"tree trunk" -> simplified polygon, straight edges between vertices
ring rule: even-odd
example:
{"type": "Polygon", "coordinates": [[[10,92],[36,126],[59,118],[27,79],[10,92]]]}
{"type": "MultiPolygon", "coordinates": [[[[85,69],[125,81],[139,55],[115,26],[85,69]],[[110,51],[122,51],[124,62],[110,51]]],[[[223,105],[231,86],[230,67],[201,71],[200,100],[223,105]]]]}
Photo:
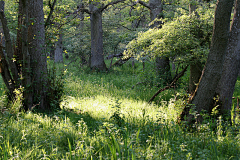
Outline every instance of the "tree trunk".
{"type": "Polygon", "coordinates": [[[159,77],[162,81],[163,80],[164,83],[168,83],[171,82],[172,78],[171,75],[170,66],[170,62],[168,57],[162,57],[164,58],[158,57],[156,57],[156,67],[157,75],[159,75],[159,77]]]}
{"type": "Polygon", "coordinates": [[[92,12],[90,20],[91,20],[91,52],[90,63],[90,67],[97,70],[104,71],[107,69],[104,61],[103,48],[103,39],[102,22],[102,13],[97,7],[92,4],[90,5],[92,8],[93,12],[92,12]]]}
{"type": "MultiPolygon", "coordinates": [[[[157,56],[156,59],[156,71],[158,76],[159,74],[159,78],[164,80],[165,83],[167,83],[171,82],[172,79],[171,74],[170,67],[170,63],[169,58],[165,57],[161,57],[157,56]]],[[[157,18],[162,18],[162,14],[163,8],[162,1],[160,0],[150,0],[149,3],[150,11],[150,15],[151,21],[154,21],[153,23],[154,24],[150,26],[151,28],[158,27],[162,24],[162,22],[157,20],[155,22],[154,20],[157,18]]]]}
{"type": "Polygon", "coordinates": [[[217,88],[216,94],[219,95],[219,108],[222,113],[222,114],[227,113],[229,116],[230,114],[232,103],[232,97],[240,68],[240,17],[240,1],[236,0],[234,10],[234,15],[231,27],[231,31],[228,44],[227,53],[224,61],[222,75],[217,88]]]}
{"type": "Polygon", "coordinates": [[[12,42],[10,37],[9,28],[8,30],[7,20],[4,13],[4,1],[1,1],[2,4],[1,4],[0,17],[3,29],[4,35],[6,46],[5,45],[5,50],[7,54],[6,62],[8,63],[10,71],[12,75],[13,82],[10,83],[16,83],[14,84],[18,83],[19,80],[18,75],[17,65],[14,57],[14,52],[12,42]]]}
{"type": "Polygon", "coordinates": [[[56,47],[54,56],[55,62],[61,62],[62,64],[63,60],[63,51],[62,40],[62,36],[64,35],[60,34],[59,35],[59,36],[58,40],[55,45],[56,47]]]}
{"type": "MultiPolygon", "coordinates": [[[[163,9],[162,0],[149,0],[150,13],[150,17],[151,21],[155,20],[157,18],[163,18],[162,13],[163,9]]],[[[161,20],[160,22],[156,23],[158,22],[154,23],[154,27],[156,27],[159,23],[162,24],[161,20]]]]}
{"type": "MultiPolygon", "coordinates": [[[[230,18],[233,5],[233,0],[218,0],[216,7],[215,14],[213,33],[210,51],[204,71],[198,88],[192,100],[192,104],[195,104],[197,112],[199,113],[203,110],[205,110],[209,113],[211,113],[213,107],[215,92],[222,73],[223,60],[227,50],[227,46],[229,34],[229,30],[230,18]]],[[[200,119],[197,119],[201,121],[201,116],[200,119]]],[[[187,118],[191,118],[191,115],[190,117],[187,118]]]]}
{"type": "Polygon", "coordinates": [[[33,105],[33,90],[31,73],[30,56],[28,49],[28,22],[29,24],[28,17],[28,0],[20,0],[21,6],[18,7],[21,8],[22,12],[22,16],[23,22],[21,22],[22,26],[23,26],[19,34],[22,36],[17,39],[23,43],[21,45],[19,41],[18,43],[21,47],[18,48],[23,50],[19,51],[19,55],[22,55],[23,59],[23,67],[22,71],[23,77],[22,84],[24,88],[23,97],[24,95],[24,104],[25,110],[31,109],[31,108],[33,105]]]}
{"type": "Polygon", "coordinates": [[[17,33],[16,48],[15,55],[17,56],[18,66],[18,68],[19,72],[22,64],[23,57],[22,52],[22,33],[23,27],[21,26],[25,25],[24,23],[25,19],[23,19],[23,15],[27,13],[22,13],[24,12],[23,9],[25,6],[23,8],[23,3],[25,3],[25,1],[21,0],[19,0],[18,13],[18,24],[17,33]]]}
{"type": "Polygon", "coordinates": [[[40,103],[40,108],[44,110],[47,105],[46,99],[46,95],[47,73],[47,61],[46,63],[47,58],[45,54],[45,38],[44,21],[43,4],[43,0],[29,0],[29,17],[30,23],[28,32],[29,52],[31,56],[31,60],[32,78],[33,84],[32,82],[34,97],[34,103],[36,104],[40,103]]]}
{"type": "Polygon", "coordinates": [[[190,70],[189,85],[188,91],[191,95],[192,94],[195,92],[196,88],[196,86],[199,82],[199,80],[202,74],[202,70],[203,68],[200,62],[196,62],[195,64],[191,64],[190,66],[190,70]]]}
{"type": "MultiPolygon", "coordinates": [[[[1,45],[4,46],[5,46],[5,41],[3,29],[2,23],[0,20],[0,33],[1,35],[0,36],[1,40],[0,38],[1,42],[1,45]]],[[[4,13],[4,8],[5,2],[4,1],[0,1],[0,8],[4,13]]]]}

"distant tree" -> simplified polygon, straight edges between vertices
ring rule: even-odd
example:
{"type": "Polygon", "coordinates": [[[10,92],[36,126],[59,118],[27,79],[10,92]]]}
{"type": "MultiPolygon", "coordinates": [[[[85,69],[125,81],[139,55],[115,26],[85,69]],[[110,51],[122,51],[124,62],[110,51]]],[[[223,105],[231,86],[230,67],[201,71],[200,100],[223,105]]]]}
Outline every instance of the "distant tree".
{"type": "Polygon", "coordinates": [[[192,64],[196,61],[200,61],[202,63],[206,61],[207,54],[209,50],[208,47],[210,42],[208,37],[212,30],[212,24],[205,20],[212,18],[207,14],[199,17],[187,15],[183,15],[168,22],[165,22],[161,29],[155,28],[147,30],[149,31],[139,33],[137,38],[133,40],[127,45],[127,49],[126,54],[130,56],[133,55],[139,58],[143,56],[154,57],[156,56],[161,57],[166,57],[172,60],[174,59],[177,64],[192,64]],[[201,38],[198,36],[200,31],[202,34],[201,38]]]}
{"type": "MultiPolygon", "coordinates": [[[[159,27],[161,27],[163,23],[162,22],[160,19],[161,18],[163,18],[163,5],[161,0],[149,0],[149,2],[148,4],[143,1],[139,0],[140,1],[136,1],[145,7],[149,9],[150,13],[150,15],[151,23],[150,28],[159,27]]],[[[156,67],[157,73],[160,78],[164,80],[165,83],[170,83],[170,82],[172,78],[171,76],[170,65],[169,57],[164,57],[156,56],[156,67]]]]}
{"type": "Polygon", "coordinates": [[[103,39],[102,20],[102,12],[110,6],[121,2],[123,2],[126,0],[119,0],[111,2],[105,5],[97,1],[93,0],[91,0],[89,3],[89,9],[81,8],[80,9],[81,12],[85,12],[89,14],[90,14],[91,28],[91,50],[90,63],[90,67],[93,69],[102,70],[102,71],[107,69],[106,65],[104,61],[103,48],[103,39]]]}
{"type": "Polygon", "coordinates": [[[63,42],[62,44],[63,38],[62,39],[63,35],[64,34],[60,33],[59,36],[58,40],[55,44],[54,58],[55,62],[63,62],[63,42]]]}

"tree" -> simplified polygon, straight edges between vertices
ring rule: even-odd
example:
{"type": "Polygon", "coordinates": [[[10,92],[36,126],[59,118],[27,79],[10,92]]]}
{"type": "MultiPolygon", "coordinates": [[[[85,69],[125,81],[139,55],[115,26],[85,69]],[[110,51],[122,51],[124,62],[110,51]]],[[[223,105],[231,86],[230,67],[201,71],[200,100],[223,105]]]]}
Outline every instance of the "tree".
{"type": "Polygon", "coordinates": [[[187,15],[183,15],[168,22],[166,20],[161,29],[156,28],[150,29],[145,32],[139,33],[137,38],[133,40],[128,44],[126,54],[133,55],[137,57],[147,56],[152,57],[157,56],[170,58],[171,60],[175,59],[175,63],[182,65],[186,65],[195,64],[196,61],[200,61],[201,64],[206,61],[207,54],[209,50],[208,45],[210,42],[208,37],[211,32],[211,28],[212,24],[205,20],[212,18],[207,14],[199,17],[187,15]],[[203,34],[199,37],[199,33],[203,34]]]}
{"type": "MultiPolygon", "coordinates": [[[[162,14],[163,9],[163,5],[161,0],[149,0],[149,4],[147,4],[144,2],[140,0],[136,2],[138,2],[139,3],[150,10],[150,15],[151,23],[150,28],[159,27],[163,24],[161,20],[158,19],[163,18],[163,12],[162,14]]],[[[170,62],[168,57],[162,57],[156,56],[156,67],[157,73],[159,76],[159,77],[163,79],[165,83],[169,83],[170,82],[172,78],[171,77],[170,64],[169,64],[170,62]]]]}
{"type": "Polygon", "coordinates": [[[240,19],[240,4],[239,0],[236,0],[235,3],[233,20],[231,26],[229,40],[227,48],[227,52],[224,61],[223,65],[223,69],[220,80],[219,79],[218,85],[216,91],[216,95],[220,96],[219,97],[218,107],[221,112],[221,114],[225,114],[230,115],[230,113],[232,105],[232,98],[235,86],[240,68],[240,50],[239,46],[240,40],[240,23],[239,25],[240,19]]]}
{"type": "Polygon", "coordinates": [[[6,18],[5,18],[3,10],[0,14],[1,21],[3,25],[3,28],[6,41],[6,58],[3,52],[1,47],[1,56],[3,60],[2,68],[1,68],[4,72],[2,76],[7,87],[9,91],[11,97],[14,97],[14,90],[22,88],[23,90],[24,106],[25,110],[31,109],[35,105],[39,105],[41,109],[46,109],[47,103],[47,86],[46,88],[47,80],[47,66],[45,52],[45,34],[44,25],[43,4],[43,0],[20,0],[19,5],[19,26],[17,42],[17,49],[13,46],[11,39],[9,35],[9,31],[6,18]]]}
{"type": "MultiPolygon", "coordinates": [[[[210,50],[208,57],[198,88],[192,98],[189,102],[195,105],[198,113],[199,113],[203,110],[207,111],[207,113],[211,113],[214,105],[214,98],[216,95],[216,89],[222,74],[222,70],[225,54],[226,54],[229,35],[230,18],[233,5],[233,0],[218,0],[217,3],[215,13],[213,32],[211,45],[210,50]]],[[[192,121],[192,115],[189,114],[189,109],[185,108],[181,115],[182,121],[187,114],[187,121],[190,122],[192,121]]],[[[198,121],[202,120],[202,116],[198,116],[198,121]]]]}
{"type": "Polygon", "coordinates": [[[63,36],[60,32],[58,40],[55,44],[55,51],[54,54],[55,52],[54,56],[55,62],[63,62],[63,51],[62,38],[63,36]]]}
{"type": "Polygon", "coordinates": [[[43,4],[43,0],[30,0],[28,1],[29,9],[29,22],[33,25],[29,25],[28,32],[29,51],[31,58],[31,62],[30,60],[31,65],[32,81],[33,92],[34,94],[33,99],[37,101],[35,102],[40,102],[40,108],[45,110],[45,106],[47,106],[46,98],[47,70],[47,59],[44,48],[45,48],[45,34],[44,21],[43,4]]]}
{"type": "Polygon", "coordinates": [[[89,9],[81,8],[80,9],[81,12],[85,12],[89,14],[90,14],[91,28],[91,48],[90,67],[93,69],[95,69],[103,71],[107,69],[106,65],[104,61],[103,50],[103,39],[102,20],[102,12],[106,9],[111,5],[117,4],[118,3],[126,1],[124,0],[119,0],[111,2],[105,5],[99,2],[92,0],[91,0],[89,4],[89,9]]]}

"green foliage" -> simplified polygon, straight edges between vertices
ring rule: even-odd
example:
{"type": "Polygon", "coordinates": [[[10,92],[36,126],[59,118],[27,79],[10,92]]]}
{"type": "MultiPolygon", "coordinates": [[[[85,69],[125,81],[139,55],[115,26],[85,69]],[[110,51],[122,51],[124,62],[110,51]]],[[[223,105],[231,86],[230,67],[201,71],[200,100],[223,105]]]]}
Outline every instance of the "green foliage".
{"type": "MultiPolygon", "coordinates": [[[[48,60],[49,71],[48,76],[48,99],[51,103],[49,107],[54,112],[46,113],[24,113],[18,112],[21,102],[22,94],[21,90],[16,90],[16,100],[11,105],[12,110],[6,108],[6,96],[0,97],[0,159],[238,159],[240,155],[239,130],[239,114],[235,115],[233,126],[226,122],[220,117],[211,120],[209,115],[202,113],[204,120],[202,124],[195,123],[191,132],[175,122],[186,103],[187,95],[184,88],[189,79],[183,78],[179,83],[179,87],[162,92],[151,105],[146,103],[159,88],[154,85],[157,79],[152,62],[148,60],[157,55],[168,56],[172,58],[176,56],[179,62],[190,63],[194,59],[199,59],[203,61],[208,50],[209,41],[205,39],[211,32],[212,18],[210,13],[206,12],[198,19],[183,15],[183,9],[179,9],[172,15],[168,15],[170,19],[182,14],[173,21],[166,20],[165,24],[162,29],[153,29],[139,35],[137,39],[129,44],[128,52],[133,54],[138,53],[140,61],[145,61],[145,70],[143,71],[142,63],[135,62],[135,67],[131,67],[131,61],[121,67],[114,67],[108,73],[87,71],[84,67],[80,68],[77,57],[83,55],[87,58],[90,52],[90,46],[89,21],[84,21],[85,26],[82,33],[75,25],[78,20],[62,27],[65,34],[65,40],[64,44],[68,53],[77,60],[66,60],[67,70],[62,71],[63,66],[59,64],[52,64],[52,60],[48,60]],[[136,85],[140,80],[151,82],[144,85],[136,85]]],[[[103,14],[104,30],[104,38],[105,54],[118,53],[125,49],[126,44],[135,37],[135,33],[142,29],[133,31],[121,29],[121,25],[131,28],[132,21],[139,19],[142,15],[137,11],[142,11],[142,7],[136,6],[137,10],[128,21],[120,21],[121,17],[129,14],[129,6],[118,12],[120,6],[109,8],[109,14],[103,14]]],[[[74,10],[80,1],[71,1],[63,0],[58,3],[56,12],[53,16],[56,23],[63,23],[67,21],[64,14],[65,9],[70,12],[74,10]]],[[[59,31],[55,28],[48,28],[48,37],[53,44],[59,31]]],[[[240,84],[238,79],[234,95],[237,97],[240,93],[239,89],[240,84]]],[[[45,12],[49,14],[49,9],[45,2],[45,12]]],[[[197,116],[194,107],[191,113],[197,116]]],[[[180,2],[174,0],[173,5],[180,2]]],[[[106,60],[108,66],[111,60],[106,60]]],[[[200,8],[199,13],[203,13],[200,8]]],[[[237,102],[233,101],[235,106],[237,102]]]]}
{"type": "Polygon", "coordinates": [[[48,73],[48,79],[47,84],[48,88],[47,93],[47,98],[48,106],[45,107],[50,111],[59,110],[60,108],[60,104],[62,100],[64,93],[64,78],[66,71],[67,70],[64,70],[60,64],[50,64],[49,62],[48,68],[49,66],[48,73]]]}
{"type": "Polygon", "coordinates": [[[211,36],[212,28],[212,21],[206,19],[211,17],[207,14],[198,17],[191,15],[183,15],[177,18],[172,21],[166,22],[161,29],[153,28],[155,29],[149,29],[148,31],[139,33],[137,38],[131,41],[127,46],[127,51],[125,52],[126,56],[134,56],[139,59],[145,56],[151,57],[160,56],[164,56],[169,57],[173,59],[176,57],[176,61],[179,63],[190,63],[196,59],[204,62],[208,53],[211,36]]]}

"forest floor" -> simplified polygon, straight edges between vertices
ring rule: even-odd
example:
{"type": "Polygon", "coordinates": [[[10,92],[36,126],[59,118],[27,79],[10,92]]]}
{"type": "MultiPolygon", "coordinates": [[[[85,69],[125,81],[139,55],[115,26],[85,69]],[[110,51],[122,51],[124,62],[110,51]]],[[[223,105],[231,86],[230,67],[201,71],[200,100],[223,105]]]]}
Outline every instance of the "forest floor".
{"type": "MultiPolygon", "coordinates": [[[[152,82],[146,85],[135,85],[145,79],[154,79],[149,74],[145,76],[139,63],[135,68],[130,68],[128,64],[121,67],[116,68],[106,73],[98,73],[83,69],[75,63],[68,66],[57,65],[57,68],[64,68],[65,72],[64,79],[64,92],[61,103],[61,109],[48,113],[30,112],[24,113],[16,111],[21,105],[18,99],[10,104],[8,108],[1,107],[0,120],[0,159],[112,159],[189,159],[239,159],[240,155],[240,124],[239,115],[235,115],[235,121],[233,125],[228,122],[223,121],[221,117],[214,119],[210,119],[208,115],[204,115],[204,122],[201,124],[196,124],[189,128],[184,127],[184,124],[177,124],[177,118],[186,101],[186,85],[188,81],[187,75],[180,80],[175,88],[170,89],[163,92],[158,96],[152,104],[147,103],[153,94],[162,86],[156,85],[152,82]]],[[[4,88],[2,87],[1,91],[0,106],[6,105],[6,96],[4,96],[4,88]]],[[[240,80],[238,80],[234,94],[235,98],[240,95],[240,80]]],[[[234,99],[233,106],[236,106],[236,99],[234,99]]]]}

